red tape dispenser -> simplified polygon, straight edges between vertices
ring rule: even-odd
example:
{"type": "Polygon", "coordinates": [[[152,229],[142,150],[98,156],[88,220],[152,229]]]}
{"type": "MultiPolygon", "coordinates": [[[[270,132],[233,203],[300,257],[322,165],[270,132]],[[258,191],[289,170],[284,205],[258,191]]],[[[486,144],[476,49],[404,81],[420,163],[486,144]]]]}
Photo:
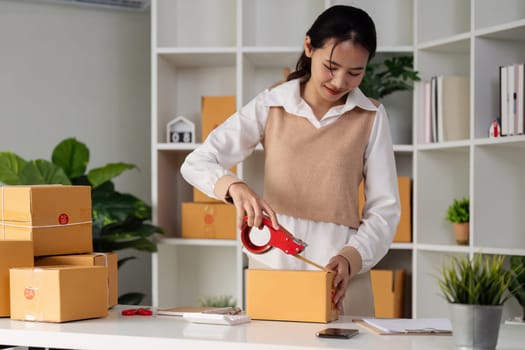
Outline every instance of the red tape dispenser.
{"type": "Polygon", "coordinates": [[[325,271],[332,271],[300,255],[299,255],[305,248],[307,244],[301,240],[295,237],[289,232],[281,226],[280,229],[274,229],[272,225],[271,221],[268,217],[264,216],[262,220],[262,225],[258,228],[261,229],[265,226],[270,230],[270,237],[269,241],[262,245],[257,245],[251,240],[250,233],[252,227],[247,225],[247,218],[245,215],[243,225],[241,228],[241,240],[245,248],[249,251],[255,254],[262,254],[267,252],[274,247],[280,249],[285,253],[293,256],[315,267],[325,271]]]}

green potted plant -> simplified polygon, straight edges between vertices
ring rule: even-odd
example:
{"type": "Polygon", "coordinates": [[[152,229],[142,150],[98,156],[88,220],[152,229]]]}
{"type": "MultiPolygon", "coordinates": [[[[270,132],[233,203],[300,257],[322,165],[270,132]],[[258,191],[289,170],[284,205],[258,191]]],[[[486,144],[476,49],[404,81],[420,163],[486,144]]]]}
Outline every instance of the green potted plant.
{"type": "MultiPolygon", "coordinates": [[[[156,251],[156,243],[151,239],[154,234],[164,232],[161,228],[150,224],[151,218],[151,207],[142,200],[130,194],[122,193],[116,190],[112,179],[126,171],[137,167],[133,164],[125,163],[110,163],[98,168],[87,171],[87,166],[89,162],[89,150],[85,144],[78,141],[74,138],[69,138],[60,142],[54,149],[52,153],[51,161],[40,159],[27,161],[12,152],[0,152],[0,182],[9,185],[33,185],[44,184],[87,185],[91,186],[93,242],[94,250],[98,252],[109,252],[126,248],[150,252],[156,251]]],[[[127,293],[119,296],[119,304],[139,304],[144,297],[144,293],[127,293]]],[[[119,268],[127,261],[137,258],[133,256],[118,260],[119,268]]]]}
{"type": "Polygon", "coordinates": [[[452,223],[455,237],[457,244],[464,245],[469,245],[469,198],[464,197],[460,199],[454,199],[452,204],[447,208],[446,219],[452,223]]]}
{"type": "Polygon", "coordinates": [[[454,337],[458,347],[471,347],[483,349],[492,349],[496,348],[501,320],[503,304],[513,295],[514,289],[509,289],[514,274],[519,273],[522,268],[507,269],[504,267],[505,257],[500,255],[486,256],[477,253],[471,260],[468,256],[458,257],[452,257],[448,264],[444,263],[438,281],[439,287],[443,295],[449,304],[454,337]]]}
{"type": "Polygon", "coordinates": [[[522,309],[522,313],[521,317],[516,317],[514,321],[521,322],[525,322],[525,256],[511,256],[509,263],[512,270],[517,272],[514,274],[510,284],[510,290],[513,291],[513,296],[515,297],[522,309]]]}
{"type": "Polygon", "coordinates": [[[364,77],[359,87],[366,96],[375,99],[380,99],[397,91],[403,91],[412,89],[414,81],[419,81],[420,79],[418,72],[413,70],[413,57],[408,55],[404,55],[387,58],[381,62],[370,62],[366,68],[364,77]]]}

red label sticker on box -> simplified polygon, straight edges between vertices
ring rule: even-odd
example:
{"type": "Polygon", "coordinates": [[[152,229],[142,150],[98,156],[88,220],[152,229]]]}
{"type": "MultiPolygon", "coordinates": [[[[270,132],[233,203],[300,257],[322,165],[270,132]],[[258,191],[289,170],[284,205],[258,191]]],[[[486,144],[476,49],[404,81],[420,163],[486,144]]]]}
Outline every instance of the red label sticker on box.
{"type": "Polygon", "coordinates": [[[30,287],[28,287],[24,289],[24,297],[29,300],[33,299],[35,295],[35,289],[30,287]]]}
{"type": "Polygon", "coordinates": [[[58,220],[59,224],[63,225],[68,224],[69,220],[69,218],[67,214],[66,213],[62,213],[58,216],[58,220]]]}

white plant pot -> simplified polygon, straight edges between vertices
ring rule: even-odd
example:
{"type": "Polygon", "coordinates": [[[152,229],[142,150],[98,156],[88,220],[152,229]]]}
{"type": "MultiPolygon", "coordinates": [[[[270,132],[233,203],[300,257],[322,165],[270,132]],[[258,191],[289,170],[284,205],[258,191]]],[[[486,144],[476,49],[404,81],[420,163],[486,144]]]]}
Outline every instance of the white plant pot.
{"type": "Polygon", "coordinates": [[[486,350],[495,349],[497,344],[502,315],[503,305],[478,305],[458,304],[450,303],[449,306],[454,339],[458,349],[475,349],[486,350]]]}

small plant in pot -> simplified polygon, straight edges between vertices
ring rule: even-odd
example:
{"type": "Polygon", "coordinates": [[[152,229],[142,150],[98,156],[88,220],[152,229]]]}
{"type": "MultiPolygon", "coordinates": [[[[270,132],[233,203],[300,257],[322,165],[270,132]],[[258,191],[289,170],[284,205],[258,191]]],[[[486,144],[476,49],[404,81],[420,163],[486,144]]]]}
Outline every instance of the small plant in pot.
{"type": "Polygon", "coordinates": [[[454,199],[452,204],[447,208],[447,212],[446,219],[452,223],[456,241],[460,245],[469,245],[469,199],[465,197],[460,199],[454,199]]]}
{"type": "Polygon", "coordinates": [[[508,270],[504,267],[505,257],[500,255],[486,256],[477,253],[471,260],[468,256],[458,257],[452,257],[448,264],[443,265],[438,283],[443,295],[448,302],[455,341],[458,347],[486,349],[494,349],[497,343],[502,314],[503,305],[516,291],[510,286],[513,276],[523,271],[523,266],[508,270]]]}

